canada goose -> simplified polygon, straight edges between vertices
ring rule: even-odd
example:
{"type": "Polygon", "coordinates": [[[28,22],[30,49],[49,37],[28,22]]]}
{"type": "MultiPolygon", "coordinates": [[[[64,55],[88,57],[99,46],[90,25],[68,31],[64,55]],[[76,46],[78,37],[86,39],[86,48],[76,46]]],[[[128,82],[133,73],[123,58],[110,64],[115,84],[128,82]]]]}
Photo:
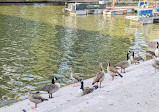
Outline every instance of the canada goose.
{"type": "Polygon", "coordinates": [[[135,58],[139,60],[140,62],[140,60],[143,61],[145,60],[138,54],[137,55],[135,58]]]}
{"type": "Polygon", "coordinates": [[[139,63],[140,59],[141,58],[135,57],[134,51],[133,51],[131,56],[130,57],[131,62],[132,62],[136,64],[137,62],[139,65],[140,61],[139,63]]]}
{"type": "Polygon", "coordinates": [[[120,75],[120,77],[123,77],[115,68],[111,66],[110,61],[106,62],[108,63],[107,70],[108,74],[112,76],[112,80],[111,81],[115,80],[114,79],[114,76],[116,76],[116,74],[120,75]]]}
{"type": "Polygon", "coordinates": [[[121,69],[121,74],[122,72],[122,68],[124,71],[125,74],[125,68],[128,68],[131,64],[131,60],[129,58],[129,53],[127,53],[127,61],[122,61],[115,65],[115,67],[120,67],[121,69]]]}
{"type": "Polygon", "coordinates": [[[104,70],[102,66],[102,63],[100,63],[100,72],[96,74],[96,76],[93,81],[92,85],[94,85],[97,81],[97,86],[98,84],[99,81],[100,83],[100,89],[101,87],[101,83],[104,79],[105,78],[105,74],[104,70]]]}
{"type": "Polygon", "coordinates": [[[82,96],[88,94],[92,92],[99,87],[97,86],[99,85],[94,85],[94,86],[90,88],[91,87],[84,87],[84,83],[85,82],[81,81],[81,86],[79,91],[78,92],[77,96],[82,96]]]}
{"type": "Polygon", "coordinates": [[[146,60],[149,60],[153,58],[153,55],[156,55],[154,54],[149,53],[151,52],[146,52],[146,60]]]}
{"type": "Polygon", "coordinates": [[[153,56],[152,63],[152,65],[155,69],[155,75],[156,73],[156,69],[159,69],[159,61],[156,60],[155,56],[153,56]]]}
{"type": "Polygon", "coordinates": [[[78,86],[78,82],[81,82],[82,80],[82,78],[75,74],[73,69],[71,69],[71,78],[74,84],[73,83],[73,87],[75,87],[78,86]],[[77,84],[76,86],[75,86],[76,82],[77,84]]]}
{"type": "Polygon", "coordinates": [[[55,77],[52,78],[52,83],[51,84],[47,84],[43,86],[43,87],[39,89],[39,93],[40,91],[44,91],[48,92],[49,96],[49,98],[55,98],[53,97],[52,97],[52,93],[53,93],[59,90],[60,86],[59,84],[55,84],[55,80],[57,80],[57,78],[55,77]]]}
{"type": "Polygon", "coordinates": [[[157,42],[157,46],[155,50],[155,56],[158,57],[159,57],[159,53],[158,46],[158,40],[157,42]]]}
{"type": "Polygon", "coordinates": [[[31,102],[35,103],[35,107],[32,107],[32,109],[36,109],[37,108],[37,104],[38,104],[46,100],[49,100],[44,98],[41,96],[36,94],[32,94],[30,89],[28,89],[28,98],[31,102]]]}

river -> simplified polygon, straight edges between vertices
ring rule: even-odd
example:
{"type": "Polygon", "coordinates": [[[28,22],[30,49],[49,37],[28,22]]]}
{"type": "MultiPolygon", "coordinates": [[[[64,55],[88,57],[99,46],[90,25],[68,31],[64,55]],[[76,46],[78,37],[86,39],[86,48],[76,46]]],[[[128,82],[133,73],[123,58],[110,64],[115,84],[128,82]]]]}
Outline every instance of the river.
{"type": "Polygon", "coordinates": [[[135,24],[131,24],[130,21],[125,19],[125,15],[108,16],[104,15],[94,15],[72,16],[63,13],[61,9],[65,6],[56,6],[49,4],[38,4],[26,5],[23,4],[19,5],[1,5],[0,8],[0,86],[0,106],[2,106],[25,99],[27,96],[26,88],[29,88],[33,90],[37,90],[40,86],[45,84],[49,82],[53,76],[57,76],[62,86],[67,85],[71,83],[70,78],[70,70],[72,67],[75,71],[77,73],[85,79],[95,76],[99,69],[99,63],[102,62],[106,71],[107,61],[110,60],[113,65],[118,62],[126,59],[126,54],[128,50],[133,50],[143,56],[147,48],[147,42],[152,39],[157,38],[154,33],[159,31],[158,24],[141,25],[135,24]]]}

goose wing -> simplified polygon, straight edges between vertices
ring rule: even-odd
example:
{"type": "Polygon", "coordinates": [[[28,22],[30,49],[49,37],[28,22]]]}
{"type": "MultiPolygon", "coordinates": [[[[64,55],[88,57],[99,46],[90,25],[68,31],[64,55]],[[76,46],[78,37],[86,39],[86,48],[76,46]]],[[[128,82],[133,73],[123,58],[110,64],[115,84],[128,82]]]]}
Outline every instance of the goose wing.
{"type": "Polygon", "coordinates": [[[159,65],[159,61],[157,60],[156,59],[156,64],[159,65]]]}
{"type": "Polygon", "coordinates": [[[98,74],[97,72],[96,78],[95,76],[94,82],[99,82],[100,79],[103,78],[104,74],[103,72],[99,72],[98,74]]]}
{"type": "Polygon", "coordinates": [[[109,70],[114,73],[118,73],[116,74],[120,75],[120,77],[124,77],[113,67],[110,67],[110,69],[109,70]]]}
{"type": "Polygon", "coordinates": [[[57,88],[59,87],[55,84],[46,84],[48,85],[44,85],[41,89],[40,87],[40,91],[47,91],[47,92],[57,88]]]}
{"type": "Polygon", "coordinates": [[[117,73],[117,71],[114,67],[110,67],[110,69],[109,70],[114,73],[117,73]]]}
{"type": "Polygon", "coordinates": [[[139,56],[140,57],[134,57],[134,60],[138,61],[142,60],[143,61],[145,60],[143,58],[139,56]]]}
{"type": "Polygon", "coordinates": [[[118,63],[114,66],[117,67],[123,67],[123,66],[128,64],[128,62],[126,61],[122,61],[118,63]]]}
{"type": "Polygon", "coordinates": [[[77,76],[79,75],[73,74],[72,77],[77,80],[79,80],[77,81],[81,80],[81,77],[77,76]]]}
{"type": "Polygon", "coordinates": [[[92,93],[94,89],[93,88],[85,87],[83,91],[84,95],[87,94],[91,93],[91,91],[92,93]]]}
{"type": "Polygon", "coordinates": [[[35,99],[43,101],[48,99],[45,99],[45,98],[41,96],[36,94],[32,94],[32,98],[35,99]]]}

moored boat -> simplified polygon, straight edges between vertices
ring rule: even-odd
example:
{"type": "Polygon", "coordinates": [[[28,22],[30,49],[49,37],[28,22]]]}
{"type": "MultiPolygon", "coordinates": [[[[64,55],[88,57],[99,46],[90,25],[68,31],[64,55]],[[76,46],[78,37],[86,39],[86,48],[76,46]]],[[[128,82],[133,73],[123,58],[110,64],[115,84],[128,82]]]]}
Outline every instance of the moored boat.
{"type": "Polygon", "coordinates": [[[64,13],[65,12],[68,12],[70,14],[79,15],[94,14],[102,14],[104,9],[106,8],[106,4],[91,3],[70,3],[67,5],[69,6],[62,9],[64,13]]]}

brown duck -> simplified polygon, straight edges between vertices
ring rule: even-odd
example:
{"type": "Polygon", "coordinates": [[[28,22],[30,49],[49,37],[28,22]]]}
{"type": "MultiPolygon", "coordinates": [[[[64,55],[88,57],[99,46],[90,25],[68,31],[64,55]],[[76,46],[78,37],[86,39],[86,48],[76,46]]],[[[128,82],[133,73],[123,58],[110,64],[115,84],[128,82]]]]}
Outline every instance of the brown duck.
{"type": "Polygon", "coordinates": [[[31,102],[35,103],[35,107],[32,107],[32,109],[36,109],[37,108],[37,104],[38,104],[46,100],[49,100],[44,98],[41,96],[36,94],[32,94],[30,89],[28,89],[28,98],[31,102]]]}
{"type": "Polygon", "coordinates": [[[114,80],[114,76],[119,75],[121,77],[123,77],[115,68],[111,66],[110,61],[106,62],[108,63],[107,70],[108,73],[111,77],[112,75],[112,82],[114,80]]]}
{"type": "Polygon", "coordinates": [[[93,81],[92,85],[94,85],[96,82],[98,86],[98,82],[100,82],[100,89],[101,87],[101,83],[104,79],[105,77],[105,73],[101,62],[100,67],[100,72],[96,74],[96,76],[93,81]]]}
{"type": "Polygon", "coordinates": [[[81,82],[82,80],[82,78],[75,74],[73,69],[71,69],[71,79],[74,84],[73,83],[73,87],[74,87],[78,86],[78,82],[81,82]],[[76,85],[76,83],[77,83],[77,84],[76,85]]]}

